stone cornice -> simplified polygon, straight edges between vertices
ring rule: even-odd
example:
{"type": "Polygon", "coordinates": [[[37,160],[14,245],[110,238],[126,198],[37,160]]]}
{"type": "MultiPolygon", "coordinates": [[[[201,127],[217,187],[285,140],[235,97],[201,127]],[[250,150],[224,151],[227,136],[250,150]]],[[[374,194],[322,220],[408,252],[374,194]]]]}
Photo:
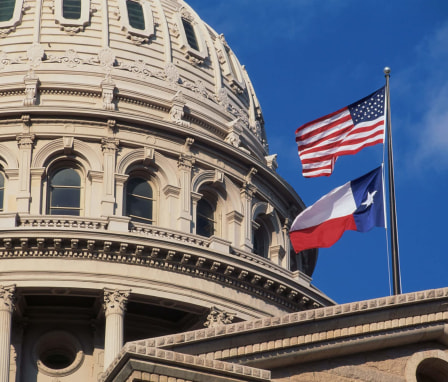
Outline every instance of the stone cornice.
{"type": "Polygon", "coordinates": [[[293,313],[278,317],[260,319],[238,323],[135,342],[140,346],[158,347],[206,357],[212,359],[218,359],[267,368],[283,366],[292,363],[307,362],[334,356],[341,356],[345,354],[353,354],[359,351],[373,350],[422,341],[438,341],[448,343],[446,328],[448,321],[448,288],[438,289],[393,296],[293,313]]]}
{"type": "Polygon", "coordinates": [[[13,258],[61,258],[111,262],[130,265],[149,267],[171,272],[182,273],[193,277],[207,279],[268,301],[287,310],[294,311],[314,308],[332,302],[323,296],[313,292],[310,286],[302,286],[291,279],[283,276],[257,262],[252,262],[250,258],[243,258],[230,254],[218,253],[211,249],[211,242],[205,239],[202,247],[195,244],[195,235],[186,235],[179,232],[180,236],[176,238],[176,233],[151,226],[158,233],[151,236],[128,233],[112,233],[107,230],[107,221],[75,220],[56,219],[48,217],[47,219],[25,218],[18,230],[3,231],[3,238],[0,242],[0,259],[13,258]]]}
{"type": "MultiPolygon", "coordinates": [[[[119,354],[100,378],[98,382],[105,382],[114,381],[118,373],[129,372],[124,366],[129,359],[141,359],[148,363],[153,363],[158,366],[153,372],[166,378],[170,375],[170,367],[175,367],[177,370],[182,369],[187,370],[182,374],[185,379],[188,379],[189,374],[193,374],[206,373],[205,378],[211,378],[211,375],[219,375],[225,378],[216,377],[212,380],[221,381],[226,381],[228,380],[246,382],[269,382],[271,377],[270,371],[247,366],[229,363],[218,360],[207,359],[200,357],[165,350],[156,348],[149,348],[132,343],[124,345],[119,354]]],[[[203,378],[195,380],[205,380],[203,378]]]]}

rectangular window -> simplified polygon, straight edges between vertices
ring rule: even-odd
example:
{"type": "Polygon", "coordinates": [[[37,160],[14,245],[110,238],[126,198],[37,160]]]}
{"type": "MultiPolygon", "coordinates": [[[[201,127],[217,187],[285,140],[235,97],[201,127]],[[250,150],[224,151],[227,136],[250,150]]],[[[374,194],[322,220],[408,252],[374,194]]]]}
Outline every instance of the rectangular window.
{"type": "Polygon", "coordinates": [[[15,0],[0,0],[0,22],[3,22],[11,20],[14,14],[15,4],[15,0]]]}
{"type": "Polygon", "coordinates": [[[132,28],[134,28],[140,30],[145,30],[145,22],[143,10],[142,6],[139,2],[135,1],[131,1],[126,1],[126,2],[129,24],[132,28]]]}
{"type": "Polygon", "coordinates": [[[81,18],[81,0],[63,0],[63,17],[66,19],[76,20],[81,18]]]}
{"type": "Polygon", "coordinates": [[[192,49],[194,49],[198,51],[200,50],[197,38],[195,32],[194,27],[191,22],[183,18],[182,17],[182,21],[188,43],[192,49]]]}

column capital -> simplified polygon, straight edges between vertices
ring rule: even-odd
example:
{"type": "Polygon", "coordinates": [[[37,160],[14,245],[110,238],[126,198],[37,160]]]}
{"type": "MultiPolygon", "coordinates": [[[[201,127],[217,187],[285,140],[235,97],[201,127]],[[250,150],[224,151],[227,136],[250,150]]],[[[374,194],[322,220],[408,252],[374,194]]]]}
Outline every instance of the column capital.
{"type": "Polygon", "coordinates": [[[123,314],[126,309],[126,307],[131,290],[124,290],[112,289],[104,288],[104,302],[103,306],[105,311],[106,316],[110,314],[123,314]]]}
{"type": "Polygon", "coordinates": [[[102,138],[101,142],[102,146],[102,151],[108,153],[113,154],[118,150],[120,142],[119,139],[115,138],[102,138]]]}
{"type": "Polygon", "coordinates": [[[14,309],[15,303],[15,294],[16,286],[14,285],[10,285],[8,286],[0,286],[0,310],[3,311],[7,311],[11,313],[14,309]]]}
{"type": "Polygon", "coordinates": [[[23,133],[25,134],[19,134],[16,138],[16,139],[18,143],[19,149],[31,149],[33,146],[35,138],[35,134],[29,134],[23,133]]]}

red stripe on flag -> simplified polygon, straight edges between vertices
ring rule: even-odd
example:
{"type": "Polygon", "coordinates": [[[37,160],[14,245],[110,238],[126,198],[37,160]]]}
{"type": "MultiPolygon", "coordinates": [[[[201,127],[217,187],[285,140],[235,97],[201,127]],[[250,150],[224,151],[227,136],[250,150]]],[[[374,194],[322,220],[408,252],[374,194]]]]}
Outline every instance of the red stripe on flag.
{"type": "Polygon", "coordinates": [[[304,250],[314,248],[330,247],[337,241],[338,241],[346,230],[357,230],[356,224],[352,215],[346,216],[326,221],[320,225],[297,231],[290,232],[290,238],[295,252],[297,253],[304,250]]]}

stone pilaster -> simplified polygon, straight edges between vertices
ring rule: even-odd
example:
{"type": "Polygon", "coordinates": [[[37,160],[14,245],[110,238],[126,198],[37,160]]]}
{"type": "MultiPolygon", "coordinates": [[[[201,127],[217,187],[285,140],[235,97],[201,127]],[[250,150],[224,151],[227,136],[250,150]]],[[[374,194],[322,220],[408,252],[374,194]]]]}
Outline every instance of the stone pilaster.
{"type": "Polygon", "coordinates": [[[254,168],[252,168],[246,177],[244,184],[240,191],[243,208],[243,214],[244,218],[243,222],[242,249],[249,251],[252,251],[253,247],[252,240],[252,202],[256,189],[256,187],[251,183],[252,177],[256,174],[257,170],[254,168]]]}
{"type": "Polygon", "coordinates": [[[191,194],[191,187],[192,171],[195,161],[189,147],[194,143],[194,138],[187,138],[178,162],[179,175],[181,188],[180,202],[181,206],[179,217],[178,229],[182,231],[190,233],[192,229],[192,214],[191,209],[192,205],[191,194]]]}
{"type": "Polygon", "coordinates": [[[103,196],[101,203],[101,212],[102,216],[109,216],[114,214],[115,198],[115,191],[114,179],[116,159],[116,155],[118,148],[119,144],[119,140],[114,138],[103,138],[102,142],[102,146],[104,162],[103,196]]]}
{"type": "Polygon", "coordinates": [[[120,351],[123,345],[124,314],[125,312],[130,290],[115,290],[104,288],[104,306],[106,320],[105,327],[104,358],[104,370],[108,369],[107,368],[120,351]]]}
{"type": "MultiPolygon", "coordinates": [[[[30,168],[31,164],[32,152],[35,137],[34,134],[24,133],[17,136],[19,151],[19,172],[18,193],[16,198],[17,202],[17,212],[28,213],[30,212],[30,205],[31,193],[30,186],[31,172],[30,168]]],[[[24,125],[28,127],[29,119],[24,120],[24,125]]]]}
{"type": "Polygon", "coordinates": [[[9,382],[10,364],[11,331],[12,319],[12,314],[14,307],[15,284],[8,286],[0,286],[0,382],[9,382]]]}

